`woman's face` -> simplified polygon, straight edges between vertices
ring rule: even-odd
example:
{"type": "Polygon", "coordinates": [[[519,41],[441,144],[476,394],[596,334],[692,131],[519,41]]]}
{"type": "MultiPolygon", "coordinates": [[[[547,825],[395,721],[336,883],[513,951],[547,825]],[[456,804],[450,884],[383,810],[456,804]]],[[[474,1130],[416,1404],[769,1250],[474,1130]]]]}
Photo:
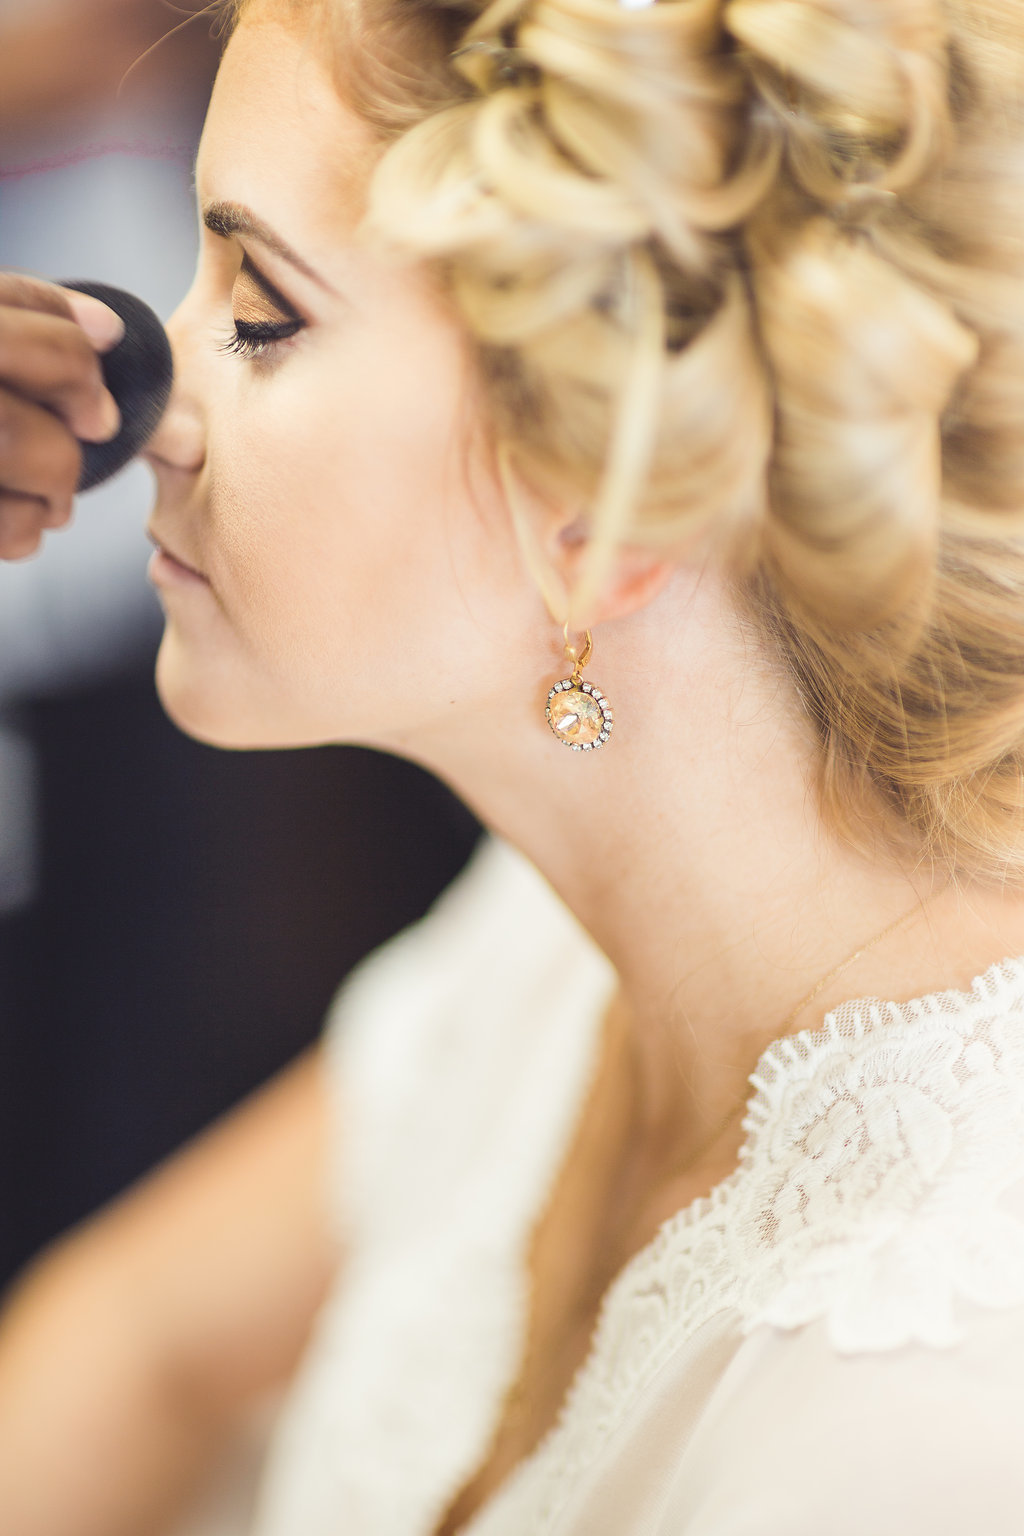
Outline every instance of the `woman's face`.
{"type": "Polygon", "coordinates": [[[171,324],[178,374],[174,400],[150,452],[160,488],[151,531],[161,550],[151,568],[168,617],[157,677],[164,705],[185,730],[223,746],[295,745],[350,739],[415,752],[458,720],[494,718],[493,682],[496,672],[532,712],[554,650],[551,625],[528,578],[482,442],[467,351],[421,273],[389,263],[353,242],[370,143],[365,126],[339,101],[311,40],[257,14],[234,33],[219,74],[199,155],[198,190],[204,226],[197,279],[171,324]]]}

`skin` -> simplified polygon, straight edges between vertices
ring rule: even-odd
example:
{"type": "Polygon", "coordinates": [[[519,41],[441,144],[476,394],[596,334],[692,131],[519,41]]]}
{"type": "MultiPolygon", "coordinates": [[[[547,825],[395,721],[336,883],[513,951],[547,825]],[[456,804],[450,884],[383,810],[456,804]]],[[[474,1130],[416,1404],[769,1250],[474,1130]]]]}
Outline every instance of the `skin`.
{"type": "MultiPolygon", "coordinates": [[[[205,232],[196,282],[170,326],[178,363],[178,391],[150,454],[160,487],[153,536],[206,579],[186,581],[155,571],[168,617],[157,677],[165,707],[184,729],[224,747],[358,741],[408,755],[445,777],[484,820],[530,856],[612,959],[621,979],[629,1090],[629,1157],[656,1207],[678,1197],[676,1170],[729,1164],[756,1057],[822,974],[930,894],[930,905],[821,992],[816,1012],[858,992],[897,997],[968,982],[984,965],[1024,947],[1022,902],[964,886],[937,894],[927,869],[900,868],[894,856],[869,863],[837,842],[822,824],[810,790],[814,746],[787,685],[738,620],[719,571],[625,551],[582,623],[596,631],[591,672],[616,706],[616,732],[607,749],[583,759],[554,743],[542,715],[547,688],[565,669],[560,631],[523,556],[497,474],[464,336],[420,269],[386,260],[359,236],[363,179],[373,148],[365,127],[340,99],[309,40],[257,5],[234,33],[217,82],[198,163],[199,205],[242,205],[271,227],[317,275],[302,274],[255,236],[205,232]],[[233,320],[280,323],[301,316],[303,328],[255,360],[223,351],[233,320]]],[[[569,595],[580,566],[579,507],[527,501],[532,532],[550,589],[569,595]]]]}
{"type": "MultiPolygon", "coordinates": [[[[907,998],[969,981],[995,959],[1024,951],[1024,905],[999,892],[942,885],[881,847],[872,863],[844,848],[821,822],[811,788],[815,745],[777,664],[759,651],[714,567],[623,551],[581,624],[594,627],[593,677],[616,705],[616,731],[607,749],[583,758],[553,741],[542,712],[550,682],[565,674],[560,627],[581,562],[580,505],[543,505],[523,492],[536,556],[527,565],[500,485],[465,340],[422,272],[384,261],[357,236],[370,143],[304,39],[257,7],[234,35],[218,79],[197,173],[201,207],[220,209],[204,239],[196,282],[172,323],[177,394],[149,454],[158,480],[154,574],[168,618],[157,678],[165,706],[186,731],[225,747],[358,741],[410,756],[446,778],[487,823],[530,857],[613,961],[621,980],[587,1110],[531,1252],[532,1308],[519,1420],[510,1419],[440,1530],[453,1532],[547,1427],[587,1346],[599,1296],[616,1269],[663,1221],[734,1168],[750,1073],[766,1044],[853,995],[907,998]],[[257,360],[222,350],[234,324],[295,324],[304,327],[257,360]],[[253,234],[226,234],[225,205],[249,208],[297,252],[310,277],[253,234]],[[804,1007],[806,994],[853,951],[909,912],[913,919],[866,951],[804,1007]]],[[[16,1298],[0,1350],[0,1506],[21,1512],[24,1536],[126,1536],[178,1504],[239,1404],[290,1374],[336,1258],[320,1197],[329,1113],[323,1064],[315,1058],[59,1249],[16,1298]],[[67,1339],[86,1356],[69,1375],[67,1339]]]]}
{"type": "Polygon", "coordinates": [[[62,527],[71,519],[73,494],[81,471],[81,441],[105,441],[117,432],[121,420],[115,401],[103,384],[99,357],[124,336],[121,319],[97,300],[32,278],[11,273],[0,273],[0,558],[16,560],[36,553],[45,530],[62,527]]]}
{"type": "Polygon", "coordinates": [[[476,494],[463,473],[464,456],[481,457],[469,441],[468,370],[464,347],[422,283],[338,237],[353,228],[360,210],[356,189],[338,185],[337,167],[365,156],[369,145],[360,124],[346,114],[298,39],[276,27],[244,26],[233,41],[213,98],[197,169],[202,202],[250,206],[295,245],[323,281],[300,274],[258,240],[205,233],[197,282],[170,326],[182,384],[151,454],[161,487],[154,536],[208,578],[208,585],[161,587],[169,622],[157,676],[165,706],[186,730],[222,746],[281,746],[344,739],[405,748],[475,726],[510,633],[534,635],[524,675],[543,676],[548,624],[526,579],[508,518],[480,474],[476,494]],[[307,324],[298,334],[253,360],[223,350],[235,319],[276,322],[288,317],[240,266],[245,254],[307,324]],[[269,155],[281,168],[276,195],[268,196],[262,161],[269,155]],[[284,71],[267,68],[278,36],[289,55],[284,71]],[[275,141],[283,131],[292,151],[285,161],[275,141]]]}
{"type": "Polygon", "coordinates": [[[304,1055],[98,1215],[63,1237],[25,1273],[0,1312],[0,1504],[10,1536],[131,1536],[178,1528],[197,1488],[231,1445],[265,1394],[283,1384],[294,1370],[338,1258],[326,1216],[329,1116],[319,1051],[304,1055]]]}

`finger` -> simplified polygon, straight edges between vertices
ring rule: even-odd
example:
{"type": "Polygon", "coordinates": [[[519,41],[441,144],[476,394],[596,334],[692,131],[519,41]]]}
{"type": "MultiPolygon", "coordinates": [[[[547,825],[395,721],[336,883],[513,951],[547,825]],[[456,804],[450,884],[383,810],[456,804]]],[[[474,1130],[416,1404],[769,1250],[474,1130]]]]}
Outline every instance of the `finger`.
{"type": "Polygon", "coordinates": [[[115,434],[121,421],[117,406],[103,382],[99,359],[84,331],[75,323],[49,314],[0,306],[0,383],[33,400],[43,404],[62,417],[76,437],[89,441],[106,441],[115,434]]]}
{"type": "Polygon", "coordinates": [[[57,529],[65,527],[70,524],[73,519],[74,507],[74,498],[69,496],[63,499],[57,498],[51,498],[48,510],[43,519],[43,526],[47,529],[57,529]]]}
{"type": "Polygon", "coordinates": [[[82,454],[80,446],[68,428],[46,407],[30,401],[9,390],[0,388],[0,490],[16,496],[39,497],[49,505],[63,504],[74,491],[80,477],[82,454]]]}
{"type": "Polygon", "coordinates": [[[72,290],[62,289],[75,319],[85,332],[95,348],[102,353],[110,350],[124,338],[126,327],[123,318],[107,305],[93,295],[72,290]]]}
{"type": "Polygon", "coordinates": [[[124,322],[118,314],[92,295],[85,294],[24,274],[0,271],[0,305],[53,315],[58,318],[73,320],[83,329],[96,349],[104,353],[122,339],[125,332],[124,322]]]}
{"type": "Polygon", "coordinates": [[[34,497],[16,497],[0,493],[0,558],[7,560],[17,560],[27,558],[37,551],[41,542],[44,521],[48,504],[34,497]]]}
{"type": "Polygon", "coordinates": [[[59,318],[72,319],[73,315],[67,292],[57,285],[28,275],[0,270],[0,305],[50,314],[59,318]]]}

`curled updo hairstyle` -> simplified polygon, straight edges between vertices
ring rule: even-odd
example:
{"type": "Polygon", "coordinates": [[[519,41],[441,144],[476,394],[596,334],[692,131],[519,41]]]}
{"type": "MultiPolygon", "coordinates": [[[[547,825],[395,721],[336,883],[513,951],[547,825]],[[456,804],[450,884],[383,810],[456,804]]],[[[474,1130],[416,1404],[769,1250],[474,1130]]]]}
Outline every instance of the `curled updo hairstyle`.
{"type": "Polygon", "coordinates": [[[1024,18],[1014,0],[535,0],[276,0],[331,27],[340,91],[376,134],[382,150],[370,183],[369,226],[434,265],[475,343],[497,437],[517,474],[543,494],[568,495],[590,508],[594,582],[616,541],[723,555],[744,619],[788,672],[819,742],[819,791],[828,822],[865,847],[880,828],[964,875],[1024,885],[1024,18]]]}

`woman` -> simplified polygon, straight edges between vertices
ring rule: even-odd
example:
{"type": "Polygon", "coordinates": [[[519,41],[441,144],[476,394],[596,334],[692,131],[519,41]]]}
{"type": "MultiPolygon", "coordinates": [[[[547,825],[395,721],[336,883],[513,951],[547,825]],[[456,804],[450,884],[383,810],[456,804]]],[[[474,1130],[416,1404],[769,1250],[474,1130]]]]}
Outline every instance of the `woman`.
{"type": "Polygon", "coordinates": [[[253,0],[241,7],[214,94],[197,173],[205,240],[196,283],[174,320],[178,392],[150,453],[159,484],[153,574],[168,615],[158,688],[183,729],[226,748],[357,741],[416,758],[453,785],[497,836],[423,924],[372,959],[342,995],[321,1049],[44,1261],[10,1306],[1,1356],[3,1501],[18,1534],[137,1531],[173,1501],[246,1402],[302,1366],[276,1437],[255,1523],[259,1536],[812,1533],[1018,1531],[1024,1484],[1017,1442],[1024,1409],[1024,568],[1021,539],[1024,318],[1019,17],[998,0],[979,5],[554,0],[476,8],[253,0]]]}

